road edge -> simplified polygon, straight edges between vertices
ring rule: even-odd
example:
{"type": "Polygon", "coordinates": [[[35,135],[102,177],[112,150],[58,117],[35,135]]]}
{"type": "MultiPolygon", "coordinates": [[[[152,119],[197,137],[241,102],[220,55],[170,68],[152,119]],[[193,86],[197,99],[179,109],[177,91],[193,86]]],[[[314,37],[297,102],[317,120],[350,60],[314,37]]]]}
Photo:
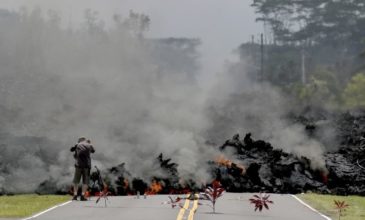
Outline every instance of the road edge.
{"type": "Polygon", "coordinates": [[[307,207],[308,208],[321,216],[327,220],[332,220],[332,219],[325,215],[321,213],[317,210],[312,207],[300,199],[296,196],[295,195],[291,195],[291,196],[303,205],[307,207]]]}
{"type": "Polygon", "coordinates": [[[20,220],[27,220],[35,218],[50,211],[54,209],[68,204],[72,202],[73,201],[69,201],[62,203],[63,204],[56,205],[52,207],[47,209],[48,210],[43,211],[29,217],[23,218],[20,220]]]}

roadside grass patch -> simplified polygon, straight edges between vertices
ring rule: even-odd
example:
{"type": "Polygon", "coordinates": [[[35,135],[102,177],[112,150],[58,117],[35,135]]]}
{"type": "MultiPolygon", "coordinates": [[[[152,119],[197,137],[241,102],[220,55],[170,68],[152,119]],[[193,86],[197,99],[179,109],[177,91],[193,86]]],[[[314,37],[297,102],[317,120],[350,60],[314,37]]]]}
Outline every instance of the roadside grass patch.
{"type": "Polygon", "coordinates": [[[343,196],[325,195],[315,194],[309,193],[311,194],[301,194],[297,196],[311,206],[323,214],[329,217],[334,220],[338,220],[338,212],[335,207],[336,207],[334,202],[335,200],[340,201],[345,201],[349,206],[341,217],[341,220],[361,220],[365,219],[365,197],[357,196],[343,196]]]}
{"type": "Polygon", "coordinates": [[[56,205],[70,200],[70,196],[48,195],[25,194],[25,195],[1,196],[0,197],[0,218],[13,218],[26,217],[39,212],[46,210],[46,209],[56,205]]]}

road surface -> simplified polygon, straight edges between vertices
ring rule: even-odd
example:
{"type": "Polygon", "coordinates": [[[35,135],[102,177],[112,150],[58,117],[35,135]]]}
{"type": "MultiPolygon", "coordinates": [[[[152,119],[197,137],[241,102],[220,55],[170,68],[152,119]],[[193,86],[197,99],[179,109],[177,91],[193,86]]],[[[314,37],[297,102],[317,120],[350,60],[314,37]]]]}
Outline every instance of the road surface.
{"type": "Polygon", "coordinates": [[[255,212],[253,205],[247,200],[254,194],[234,193],[224,193],[222,197],[217,200],[216,207],[216,213],[212,213],[212,209],[208,206],[209,202],[202,200],[182,200],[180,204],[183,208],[178,207],[172,208],[170,204],[165,204],[170,199],[165,195],[158,195],[136,198],[136,196],[109,197],[106,207],[103,199],[96,204],[96,198],[91,198],[90,201],[83,202],[79,201],[73,201],[48,211],[38,216],[25,219],[40,220],[114,220],[118,219],[131,220],[222,220],[294,220],[326,220],[326,218],[312,210],[302,204],[291,195],[284,195],[272,194],[270,198],[275,204],[270,205],[270,210],[264,210],[261,212],[255,212]]]}

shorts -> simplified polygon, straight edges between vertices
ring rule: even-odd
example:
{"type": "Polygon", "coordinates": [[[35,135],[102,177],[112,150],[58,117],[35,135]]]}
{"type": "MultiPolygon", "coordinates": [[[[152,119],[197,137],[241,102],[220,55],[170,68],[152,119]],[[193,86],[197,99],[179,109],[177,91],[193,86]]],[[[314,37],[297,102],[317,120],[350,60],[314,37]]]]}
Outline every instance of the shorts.
{"type": "Polygon", "coordinates": [[[73,182],[75,184],[79,184],[79,183],[81,179],[82,176],[82,180],[83,184],[87,185],[89,184],[90,174],[90,168],[83,168],[75,167],[75,172],[73,182]]]}

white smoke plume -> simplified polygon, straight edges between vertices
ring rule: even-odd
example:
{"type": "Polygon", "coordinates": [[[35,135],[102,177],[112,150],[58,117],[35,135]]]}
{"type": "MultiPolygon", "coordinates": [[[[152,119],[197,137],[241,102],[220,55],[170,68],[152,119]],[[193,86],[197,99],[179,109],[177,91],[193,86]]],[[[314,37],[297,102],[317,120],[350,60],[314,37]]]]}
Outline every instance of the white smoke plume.
{"type": "Polygon", "coordinates": [[[253,132],[254,137],[263,138],[278,147],[313,158],[309,152],[316,151],[320,155],[321,147],[314,141],[308,142],[301,127],[288,124],[283,119],[287,111],[287,104],[283,96],[267,85],[258,85],[244,75],[244,65],[238,74],[227,70],[224,74],[212,75],[203,79],[207,82],[199,83],[200,76],[195,66],[197,40],[186,39],[163,41],[142,38],[143,30],[126,28],[122,20],[115,16],[115,25],[106,29],[93,11],[86,11],[86,20],[80,28],[63,28],[60,24],[62,18],[52,11],[46,15],[39,9],[25,10],[18,12],[0,11],[0,29],[2,33],[0,39],[0,105],[1,137],[0,190],[12,192],[32,192],[42,182],[50,177],[61,185],[72,181],[73,158],[69,150],[80,135],[90,138],[96,149],[92,162],[102,168],[110,167],[124,162],[131,173],[146,180],[155,175],[164,175],[154,168],[153,161],[161,152],[179,165],[178,169],[181,177],[207,183],[211,178],[207,172],[206,161],[214,159],[219,152],[205,143],[208,139],[214,140],[218,145],[235,133],[253,132]]]}
{"type": "Polygon", "coordinates": [[[105,168],[125,162],[131,173],[147,180],[161,171],[152,169],[154,160],[161,152],[180,164],[179,169],[181,175],[191,178],[205,171],[202,166],[214,151],[205,148],[202,132],[207,130],[208,122],[203,113],[202,93],[193,74],[196,68],[194,47],[199,41],[192,39],[168,39],[164,41],[144,39],[140,27],[142,21],[135,17],[133,29],[125,24],[134,17],[123,18],[115,17],[115,27],[106,30],[93,11],[86,11],[86,20],[80,29],[65,29],[60,26],[60,18],[55,14],[49,14],[46,20],[41,10],[36,8],[30,11],[26,9],[17,13],[2,11],[1,28],[6,31],[0,40],[3,65],[0,84],[3,115],[2,120],[3,126],[1,131],[4,135],[2,150],[5,156],[1,167],[2,187],[8,191],[23,192],[34,190],[39,183],[51,177],[58,180],[67,178],[71,180],[73,160],[69,149],[80,135],[90,138],[96,149],[93,163],[105,168]],[[53,141],[52,146],[48,145],[50,141],[37,147],[38,141],[31,138],[23,138],[21,143],[15,143],[22,137],[38,137],[53,141]]]}
{"type": "Polygon", "coordinates": [[[210,117],[214,122],[215,127],[211,127],[208,133],[214,142],[218,142],[228,136],[236,133],[243,134],[251,132],[254,139],[261,139],[271,143],[274,148],[280,148],[287,152],[306,157],[310,159],[312,168],[317,169],[325,170],[325,163],[322,157],[325,150],[325,146],[308,136],[303,125],[295,123],[288,119],[288,114],[296,109],[286,95],[266,83],[258,84],[253,81],[250,76],[245,73],[245,63],[234,63],[227,66],[229,73],[219,74],[215,78],[214,94],[209,98],[209,110],[210,117]]]}

